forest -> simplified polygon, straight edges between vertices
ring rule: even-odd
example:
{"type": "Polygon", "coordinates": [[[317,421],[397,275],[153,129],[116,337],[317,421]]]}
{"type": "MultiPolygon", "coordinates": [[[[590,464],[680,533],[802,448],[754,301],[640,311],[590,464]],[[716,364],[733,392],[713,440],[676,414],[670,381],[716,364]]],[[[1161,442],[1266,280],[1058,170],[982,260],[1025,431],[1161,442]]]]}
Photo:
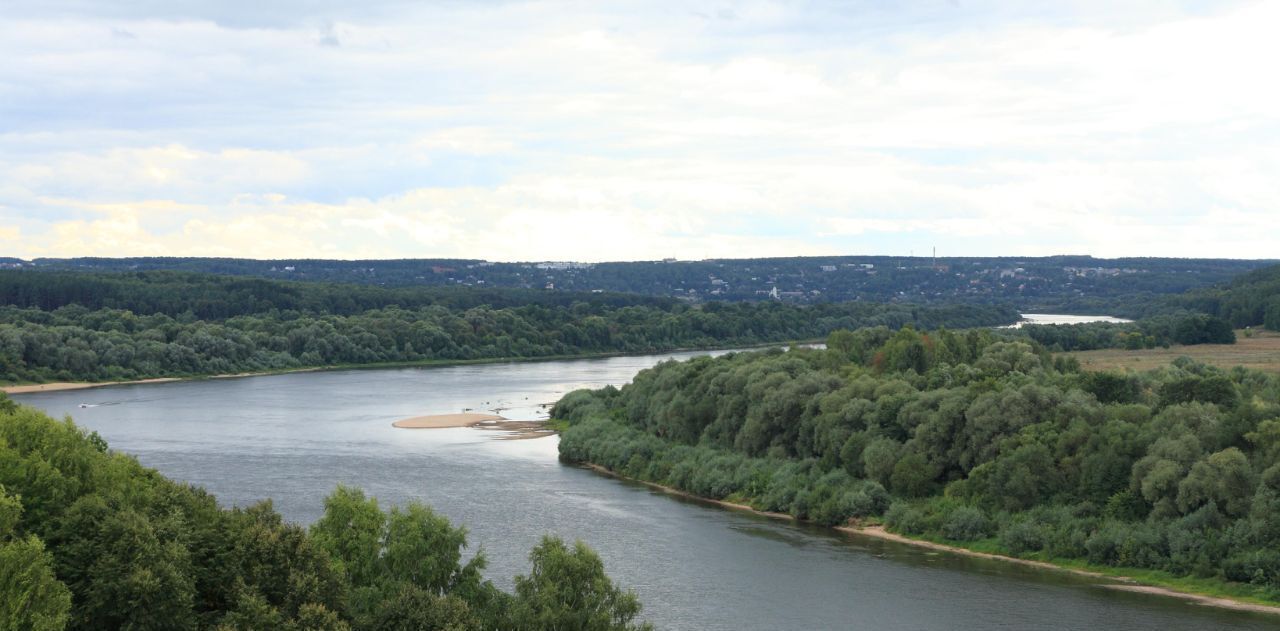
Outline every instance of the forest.
{"type": "Polygon", "coordinates": [[[780,300],[796,303],[861,301],[922,303],[1013,304],[1024,311],[1056,313],[1099,313],[1131,318],[1144,317],[1167,308],[1160,298],[1223,283],[1241,274],[1272,264],[1276,261],[1168,258],[1134,258],[1102,259],[1086,256],[1006,257],[828,256],[801,257],[575,263],[497,262],[469,259],[331,260],[308,259],[278,260],[179,257],[85,258],[21,260],[0,258],[0,265],[35,271],[147,272],[164,270],[221,274],[276,279],[350,283],[386,287],[433,286],[501,287],[578,292],[617,292],[700,301],[767,301],[776,287],[780,300]]]}
{"type": "Polygon", "coordinates": [[[992,330],[922,332],[876,328],[832,333],[825,349],[770,350],[664,363],[640,373],[626,387],[569,393],[552,413],[564,427],[559,450],[564,461],[596,464],[630,478],[661,484],[706,498],[733,501],[827,525],[883,523],[892,531],[1036,559],[1129,568],[1209,581],[1239,595],[1280,602],[1280,376],[1242,369],[1222,370],[1183,359],[1149,373],[1082,372],[1073,358],[1054,355],[1034,339],[1012,339],[992,330]]]}
{"type": "Polygon", "coordinates": [[[424,629],[632,630],[650,628],[636,619],[642,607],[634,594],[611,583],[597,554],[584,544],[546,536],[529,554],[530,572],[515,578],[515,593],[504,592],[482,577],[485,555],[467,551],[467,531],[418,502],[385,510],[360,490],[340,486],[326,499],[323,517],[308,528],[284,521],[269,500],[246,508],[221,509],[203,489],[172,482],[130,456],[112,451],[99,436],[0,396],[0,628],[28,631],[71,629],[174,629],[333,631],[368,629],[414,631],[424,629]]]}
{"type": "Polygon", "coordinates": [[[934,306],[855,303],[795,305],[774,302],[689,304],[679,301],[627,295],[460,288],[395,288],[277,281],[168,272],[108,273],[37,273],[0,270],[0,382],[93,381],[282,370],[322,366],[543,357],[750,345],[763,343],[819,339],[836,329],[872,326],[963,327],[1008,324],[1020,317],[1012,308],[975,305],[934,306]]]}
{"type": "Polygon", "coordinates": [[[1198,289],[1172,299],[1173,303],[1188,309],[1213,315],[1222,318],[1237,328],[1263,326],[1271,330],[1280,330],[1280,266],[1272,266],[1244,274],[1223,285],[1198,289]]]}
{"type": "Polygon", "coordinates": [[[1182,311],[1171,314],[1155,316],[1127,323],[1096,322],[1076,324],[1026,324],[1015,330],[1004,332],[1007,339],[1028,338],[1055,352],[1117,348],[1133,350],[1178,345],[1213,344],[1232,344],[1236,342],[1236,335],[1229,322],[1219,317],[1200,313],[1182,311]]]}

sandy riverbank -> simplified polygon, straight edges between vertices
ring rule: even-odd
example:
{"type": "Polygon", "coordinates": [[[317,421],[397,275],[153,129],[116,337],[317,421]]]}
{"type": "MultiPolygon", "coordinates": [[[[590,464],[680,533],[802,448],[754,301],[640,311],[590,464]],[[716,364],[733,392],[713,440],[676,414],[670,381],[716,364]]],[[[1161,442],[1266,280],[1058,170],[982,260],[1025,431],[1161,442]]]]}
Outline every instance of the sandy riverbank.
{"type": "Polygon", "coordinates": [[[487,422],[506,421],[504,417],[498,415],[481,413],[455,413],[453,414],[443,414],[419,416],[396,421],[392,425],[399,428],[421,429],[472,427],[487,422]]]}
{"type": "Polygon", "coordinates": [[[1210,596],[1181,591],[1164,587],[1142,584],[1129,578],[1112,576],[1087,570],[1059,566],[1051,563],[975,551],[955,546],[920,540],[889,532],[881,526],[848,526],[835,528],[840,531],[948,553],[1012,563],[1043,569],[1061,571],[1105,581],[1099,585],[1108,589],[1141,593],[1177,598],[1201,605],[1258,613],[1280,614],[1280,607],[1239,601],[1228,598],[1210,596]]]}
{"type": "Polygon", "coordinates": [[[169,377],[119,381],[91,382],[57,382],[49,383],[0,386],[0,390],[6,394],[19,394],[87,389],[119,386],[164,383],[210,379],[234,379],[250,377],[303,372],[312,372],[325,369],[321,367],[305,367],[280,371],[254,372],[246,372],[190,377],[169,377]]]}
{"type": "MultiPolygon", "coordinates": [[[[838,526],[834,529],[850,535],[871,537],[892,542],[972,557],[1014,563],[1040,569],[1066,572],[1099,580],[1104,588],[1177,598],[1201,605],[1257,613],[1280,615],[1280,606],[1264,605],[1181,591],[1169,588],[1142,584],[1128,578],[1111,576],[1097,572],[1060,566],[1051,563],[969,550],[964,548],[916,539],[889,532],[881,526],[838,526]]],[[[758,510],[747,505],[701,497],[666,486],[622,476],[601,466],[590,463],[581,463],[585,467],[608,476],[640,483],[666,493],[707,503],[734,510],[744,511],[771,518],[796,521],[794,517],[786,514],[758,510]]]]}
{"type": "Polygon", "coordinates": [[[179,381],[184,379],[175,377],[168,377],[164,378],[155,378],[129,381],[109,382],[59,382],[40,384],[4,386],[0,388],[5,394],[24,394],[28,393],[62,391],[86,389],[120,385],[130,385],[160,383],[179,381]]]}

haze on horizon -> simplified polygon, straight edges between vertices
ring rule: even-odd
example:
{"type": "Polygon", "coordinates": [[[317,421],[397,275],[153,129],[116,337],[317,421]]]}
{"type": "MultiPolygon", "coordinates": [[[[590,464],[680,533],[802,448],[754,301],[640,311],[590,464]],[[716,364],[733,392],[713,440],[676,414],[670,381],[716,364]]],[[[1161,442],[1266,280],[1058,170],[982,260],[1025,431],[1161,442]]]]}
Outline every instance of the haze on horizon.
{"type": "Polygon", "coordinates": [[[1274,257],[1280,192],[1280,85],[1272,80],[1280,2],[1071,2],[1048,8],[1015,2],[939,1],[892,7],[873,2],[470,2],[206,2],[10,0],[0,25],[0,256],[225,256],[263,258],[477,258],[493,260],[634,260],[856,254],[977,256],[1079,254],[1102,256],[1274,257]]]}

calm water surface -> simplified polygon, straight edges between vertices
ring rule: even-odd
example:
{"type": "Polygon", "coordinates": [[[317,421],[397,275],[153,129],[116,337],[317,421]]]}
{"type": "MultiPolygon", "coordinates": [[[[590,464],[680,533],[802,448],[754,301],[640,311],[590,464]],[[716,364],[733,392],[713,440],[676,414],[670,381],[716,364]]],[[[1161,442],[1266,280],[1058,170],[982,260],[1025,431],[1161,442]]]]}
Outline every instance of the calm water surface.
{"type": "Polygon", "coordinates": [[[1020,328],[1025,325],[1031,324],[1040,325],[1059,325],[1080,324],[1096,322],[1123,323],[1132,322],[1132,320],[1100,315],[1077,315],[1055,314],[1039,314],[1025,313],[1021,314],[1022,320],[1005,328],[1020,328]]]}
{"type": "Polygon", "coordinates": [[[470,545],[483,548],[489,559],[488,577],[509,590],[514,575],[527,571],[526,555],[544,533],[583,539],[601,553],[611,577],[640,594],[646,618],[664,629],[1058,630],[1147,629],[1164,631],[1280,628],[1280,619],[1212,610],[1171,599],[1116,592],[1068,575],[954,556],[766,519],[681,500],[557,462],[556,437],[498,441],[499,432],[474,429],[402,430],[391,427],[392,421],[416,415],[502,408],[509,418],[544,418],[543,405],[573,389],[622,383],[668,355],[594,360],[313,373],[130,386],[14,396],[56,416],[69,415],[106,438],[114,449],[128,452],[171,477],[206,487],[228,505],[246,505],[268,497],[286,518],[308,524],[320,516],[323,497],[340,483],[362,487],[386,505],[420,499],[470,529],[470,545]]]}

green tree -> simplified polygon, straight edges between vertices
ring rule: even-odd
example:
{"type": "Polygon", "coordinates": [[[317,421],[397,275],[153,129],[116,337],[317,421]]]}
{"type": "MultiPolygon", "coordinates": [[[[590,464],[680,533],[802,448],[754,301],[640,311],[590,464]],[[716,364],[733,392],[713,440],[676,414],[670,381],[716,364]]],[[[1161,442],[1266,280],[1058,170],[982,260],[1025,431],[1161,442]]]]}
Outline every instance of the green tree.
{"type": "Polygon", "coordinates": [[[310,534],[316,545],[334,559],[340,572],[348,576],[353,587],[370,586],[379,578],[379,561],[383,550],[386,515],[379,509],[375,498],[366,498],[362,490],[339,485],[331,495],[325,499],[324,515],[310,527],[310,534]]]}
{"type": "Polygon", "coordinates": [[[19,498],[9,495],[0,485],[0,629],[40,631],[62,630],[68,621],[71,607],[71,592],[54,575],[51,557],[40,540],[34,535],[20,537],[15,533],[22,509],[19,498]]]}
{"type": "Polygon", "coordinates": [[[651,629],[650,625],[633,622],[642,607],[634,594],[614,586],[605,573],[602,562],[597,554],[580,541],[569,547],[558,537],[547,536],[530,552],[531,574],[516,577],[516,601],[513,615],[514,627],[531,631],[624,631],[636,629],[651,629]]]}
{"type": "Polygon", "coordinates": [[[461,563],[462,552],[466,546],[466,528],[453,527],[447,519],[418,502],[412,502],[403,508],[393,508],[388,519],[382,575],[384,580],[401,581],[433,594],[442,595],[450,593],[475,594],[480,587],[481,580],[480,573],[486,564],[483,554],[479,553],[466,563],[461,563]]]}

